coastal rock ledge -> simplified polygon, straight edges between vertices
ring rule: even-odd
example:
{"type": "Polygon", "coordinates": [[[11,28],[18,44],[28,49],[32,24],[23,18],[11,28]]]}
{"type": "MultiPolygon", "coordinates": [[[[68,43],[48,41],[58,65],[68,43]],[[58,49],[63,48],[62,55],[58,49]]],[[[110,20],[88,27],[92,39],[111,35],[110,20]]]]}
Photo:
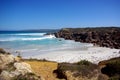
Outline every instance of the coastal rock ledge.
{"type": "Polygon", "coordinates": [[[96,28],[64,28],[59,31],[56,33],[55,34],[56,37],[58,38],[62,38],[70,40],[74,40],[79,42],[92,43],[95,45],[98,45],[102,47],[108,47],[113,48],[120,49],[120,28],[118,27],[100,27],[96,28]]]}

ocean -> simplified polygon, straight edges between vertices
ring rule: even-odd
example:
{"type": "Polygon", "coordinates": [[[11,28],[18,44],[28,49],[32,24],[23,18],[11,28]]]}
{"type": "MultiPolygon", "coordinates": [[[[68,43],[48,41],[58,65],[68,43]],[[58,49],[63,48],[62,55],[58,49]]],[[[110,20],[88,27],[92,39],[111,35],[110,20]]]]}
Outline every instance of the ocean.
{"type": "Polygon", "coordinates": [[[85,43],[76,42],[72,40],[65,40],[61,38],[56,38],[53,34],[49,35],[44,35],[49,32],[50,34],[50,32],[54,33],[53,32],[48,30],[49,31],[36,31],[38,32],[32,31],[4,31],[0,32],[0,47],[5,49],[6,50],[10,52],[14,55],[16,55],[14,56],[20,55],[25,58],[30,58],[34,56],[45,54],[52,53],[60,51],[68,51],[83,50],[85,47],[85,50],[87,46],[91,46],[91,44],[85,43]]]}

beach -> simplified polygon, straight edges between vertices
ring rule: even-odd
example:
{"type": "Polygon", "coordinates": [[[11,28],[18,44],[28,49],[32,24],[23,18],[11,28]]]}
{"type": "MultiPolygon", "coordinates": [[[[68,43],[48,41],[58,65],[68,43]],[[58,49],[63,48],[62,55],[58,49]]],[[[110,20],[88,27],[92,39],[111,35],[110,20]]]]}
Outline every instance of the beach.
{"type": "Polygon", "coordinates": [[[98,47],[92,46],[94,47],[91,47],[86,50],[77,50],[77,51],[75,50],[71,50],[67,51],[68,50],[64,51],[59,51],[53,52],[46,54],[36,55],[29,57],[24,57],[22,58],[27,58],[27,59],[31,58],[36,59],[44,59],[52,61],[60,62],[64,62],[73,63],[83,60],[87,60],[93,63],[97,64],[101,61],[106,60],[111,58],[120,57],[120,50],[118,49],[113,49],[102,47],[98,47]]]}
{"type": "Polygon", "coordinates": [[[84,47],[72,48],[59,49],[55,50],[50,50],[42,51],[37,49],[21,50],[16,50],[19,52],[16,52],[16,51],[12,49],[13,50],[9,49],[6,49],[6,51],[11,53],[15,55],[16,56],[21,55],[22,58],[27,59],[41,59],[41,60],[43,59],[51,61],[60,62],[58,63],[64,62],[73,63],[83,60],[87,60],[93,63],[97,64],[101,61],[106,60],[117,57],[120,57],[120,49],[113,49],[105,47],[101,47],[95,46],[91,44],[85,46],[84,47]]]}

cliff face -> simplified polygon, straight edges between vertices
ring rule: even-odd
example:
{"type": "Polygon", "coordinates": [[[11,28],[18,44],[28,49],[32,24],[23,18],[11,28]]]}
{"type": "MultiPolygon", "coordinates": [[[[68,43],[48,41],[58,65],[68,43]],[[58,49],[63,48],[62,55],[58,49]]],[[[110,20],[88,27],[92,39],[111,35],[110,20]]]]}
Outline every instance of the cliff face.
{"type": "Polygon", "coordinates": [[[102,27],[98,28],[69,28],[61,29],[59,32],[55,33],[55,36],[58,38],[63,38],[71,40],[73,40],[81,42],[92,43],[96,45],[98,45],[104,47],[108,47],[113,48],[120,49],[120,28],[116,27],[102,27]]]}

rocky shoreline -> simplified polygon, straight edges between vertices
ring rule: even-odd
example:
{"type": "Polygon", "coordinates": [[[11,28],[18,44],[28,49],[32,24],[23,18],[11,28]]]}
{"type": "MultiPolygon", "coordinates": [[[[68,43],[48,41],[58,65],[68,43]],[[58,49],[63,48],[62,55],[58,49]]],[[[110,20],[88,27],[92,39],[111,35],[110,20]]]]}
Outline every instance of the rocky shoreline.
{"type": "Polygon", "coordinates": [[[64,28],[59,31],[56,33],[54,33],[57,38],[63,38],[69,40],[74,40],[79,42],[90,43],[94,43],[92,44],[97,45],[101,47],[106,47],[120,49],[120,28],[118,27],[99,27],[97,28],[64,28]]]}

